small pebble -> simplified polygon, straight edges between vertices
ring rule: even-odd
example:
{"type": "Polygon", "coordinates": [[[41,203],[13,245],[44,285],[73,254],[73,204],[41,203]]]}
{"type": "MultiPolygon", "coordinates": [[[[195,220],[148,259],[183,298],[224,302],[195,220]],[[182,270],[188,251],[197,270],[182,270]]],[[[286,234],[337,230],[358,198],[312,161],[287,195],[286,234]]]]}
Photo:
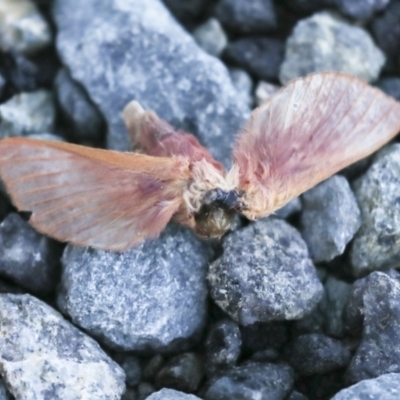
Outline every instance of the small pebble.
{"type": "Polygon", "coordinates": [[[239,0],[220,0],[216,6],[215,15],[226,29],[238,33],[263,33],[271,31],[277,27],[277,22],[274,4],[272,0],[249,0],[245,1],[239,0]]]}
{"type": "Polygon", "coordinates": [[[39,90],[31,93],[22,93],[13,97],[5,103],[0,105],[0,139],[15,136],[26,136],[33,133],[53,132],[55,120],[55,108],[53,95],[49,91],[43,90],[39,90]]]}
{"type": "Polygon", "coordinates": [[[241,349],[241,334],[238,325],[233,321],[226,319],[218,322],[211,326],[210,330],[207,335],[205,342],[205,362],[206,372],[209,376],[222,371],[230,366],[234,366],[239,357],[241,349]]]}
{"type": "Polygon", "coordinates": [[[228,42],[228,39],[223,29],[218,20],[214,18],[210,18],[196,29],[193,33],[193,35],[200,47],[208,53],[214,56],[219,57],[225,48],[228,42]]]}
{"type": "Polygon", "coordinates": [[[308,246],[310,255],[314,262],[330,261],[335,257],[344,253],[347,245],[354,236],[360,227],[361,223],[360,211],[353,193],[347,180],[343,176],[335,175],[311,189],[302,195],[303,210],[300,217],[301,233],[308,246]]]}
{"type": "Polygon", "coordinates": [[[324,374],[344,367],[349,364],[351,356],[350,352],[340,341],[321,334],[305,334],[294,339],[287,349],[288,361],[301,376],[308,376],[318,374],[324,374]]]}
{"type": "Polygon", "coordinates": [[[385,57],[383,53],[374,43],[368,32],[363,28],[350,24],[336,15],[328,12],[320,12],[298,22],[286,43],[286,51],[280,71],[280,81],[283,85],[295,78],[315,72],[329,71],[338,71],[347,73],[358,77],[369,82],[377,79],[385,62],[385,57]]]}
{"type": "Polygon", "coordinates": [[[277,82],[279,74],[280,67],[283,60],[284,48],[284,44],[281,40],[264,37],[251,37],[247,38],[239,39],[228,44],[224,52],[224,57],[230,62],[242,68],[247,71],[258,79],[277,82]]]}

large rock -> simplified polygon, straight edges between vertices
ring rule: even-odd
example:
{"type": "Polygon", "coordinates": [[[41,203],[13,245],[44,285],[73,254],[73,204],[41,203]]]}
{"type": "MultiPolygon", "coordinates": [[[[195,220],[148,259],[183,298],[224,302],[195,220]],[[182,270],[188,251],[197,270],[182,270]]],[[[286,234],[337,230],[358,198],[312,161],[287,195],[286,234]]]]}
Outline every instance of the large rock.
{"type": "Polygon", "coordinates": [[[16,399],[112,399],[119,400],[125,388],[125,375],[122,369],[108,357],[96,342],[67,321],[57,312],[46,304],[29,295],[0,294],[0,367],[4,378],[9,389],[16,399]]]}
{"type": "Polygon", "coordinates": [[[388,275],[381,272],[373,272],[367,277],[359,280],[354,283],[353,291],[346,314],[346,321],[349,332],[356,334],[362,330],[361,342],[354,355],[347,371],[347,378],[349,382],[353,383],[393,372],[400,372],[400,281],[399,274],[395,272],[388,275]]]}
{"type": "Polygon", "coordinates": [[[60,308],[71,317],[74,322],[112,347],[123,350],[174,350],[184,348],[187,342],[199,333],[205,323],[207,290],[206,285],[206,266],[209,256],[209,250],[187,230],[172,227],[164,231],[160,239],[144,243],[138,247],[123,253],[100,251],[68,246],[62,258],[63,268],[62,278],[58,301],[60,308]]]}
{"type": "Polygon", "coordinates": [[[227,237],[223,244],[224,249],[222,256],[211,264],[208,279],[211,291],[211,295],[219,306],[235,320],[244,325],[275,320],[284,320],[299,319],[311,312],[321,298],[323,289],[321,284],[317,277],[315,268],[309,256],[306,244],[296,230],[284,221],[279,219],[270,218],[262,220],[232,234],[227,237]]]}
{"type": "Polygon", "coordinates": [[[110,149],[127,150],[130,145],[121,116],[121,111],[130,100],[135,99],[145,107],[153,109],[176,127],[195,133],[214,155],[226,164],[230,163],[230,151],[234,136],[250,111],[244,100],[239,99],[230,79],[226,67],[218,60],[206,54],[172,17],[160,0],[121,0],[101,2],[94,0],[56,0],[53,13],[57,28],[57,48],[63,62],[69,69],[73,79],[82,84],[105,117],[109,129],[107,142],[110,149]]]}
{"type": "Polygon", "coordinates": [[[341,176],[336,175],[308,191],[302,196],[303,206],[303,210],[301,216],[301,233],[308,246],[312,258],[314,262],[330,261],[335,257],[342,254],[345,250],[347,244],[353,237],[361,225],[360,211],[347,179],[341,176]]]}
{"type": "Polygon", "coordinates": [[[400,373],[390,373],[388,374],[382,375],[374,379],[366,379],[354,385],[344,389],[337,393],[331,400],[398,400],[400,397],[400,373]]]}
{"type": "Polygon", "coordinates": [[[365,174],[354,183],[354,193],[360,208],[362,221],[361,227],[354,239],[350,255],[354,275],[361,276],[373,270],[393,268],[398,266],[400,261],[400,205],[399,201],[400,195],[400,144],[394,144],[382,150],[376,157],[372,165],[365,174]]]}

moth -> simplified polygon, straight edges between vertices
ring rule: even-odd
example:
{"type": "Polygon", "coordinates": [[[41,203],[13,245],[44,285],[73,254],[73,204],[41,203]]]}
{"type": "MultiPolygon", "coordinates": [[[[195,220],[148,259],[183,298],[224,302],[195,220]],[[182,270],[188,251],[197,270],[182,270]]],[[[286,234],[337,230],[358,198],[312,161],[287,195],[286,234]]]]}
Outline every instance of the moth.
{"type": "Polygon", "coordinates": [[[268,216],[295,197],[347,166],[372,153],[393,138],[400,129],[400,103],[357,78],[340,73],[326,72],[311,75],[292,81],[254,111],[237,139],[233,149],[233,166],[227,173],[194,136],[175,129],[151,111],[146,111],[135,101],[129,103],[123,112],[124,122],[138,152],[118,152],[58,142],[19,138],[10,138],[0,141],[0,175],[13,202],[19,210],[31,212],[30,223],[39,231],[61,241],[68,241],[76,245],[119,251],[123,251],[149,238],[157,237],[170,220],[190,228],[202,237],[211,238],[220,237],[231,228],[235,214],[239,213],[252,220],[268,216]]]}

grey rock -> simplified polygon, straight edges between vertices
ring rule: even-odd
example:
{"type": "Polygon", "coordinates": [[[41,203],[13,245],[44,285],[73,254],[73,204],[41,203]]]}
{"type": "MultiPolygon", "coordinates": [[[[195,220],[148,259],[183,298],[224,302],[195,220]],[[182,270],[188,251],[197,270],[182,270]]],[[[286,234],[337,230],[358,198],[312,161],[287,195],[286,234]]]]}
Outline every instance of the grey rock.
{"type": "Polygon", "coordinates": [[[183,349],[200,331],[203,327],[206,315],[206,265],[210,255],[209,249],[197,239],[187,230],[171,225],[158,240],[146,242],[131,250],[121,253],[103,251],[67,246],[62,259],[63,270],[58,300],[59,307],[71,317],[72,321],[114,348],[125,350],[147,351],[152,350],[162,351],[183,349]]]}
{"type": "Polygon", "coordinates": [[[275,9],[273,2],[270,0],[250,0],[246,1],[236,0],[220,0],[216,6],[215,15],[227,29],[238,33],[265,33],[277,27],[277,21],[275,9]]]}
{"type": "Polygon", "coordinates": [[[58,73],[55,80],[55,88],[56,96],[64,117],[71,126],[73,137],[81,141],[99,139],[102,132],[102,117],[97,109],[91,102],[87,95],[81,86],[74,82],[67,70],[63,68],[58,73]]]}
{"type": "Polygon", "coordinates": [[[211,326],[206,338],[205,345],[205,360],[206,372],[208,375],[212,375],[227,368],[235,365],[240,355],[242,341],[241,340],[241,334],[238,325],[230,320],[226,319],[217,322],[211,326]]]}
{"type": "Polygon", "coordinates": [[[218,20],[214,18],[210,18],[196,29],[193,33],[194,38],[200,47],[208,53],[214,56],[218,57],[222,52],[228,43],[228,39],[221,25],[218,20]]]}
{"type": "Polygon", "coordinates": [[[139,384],[137,388],[137,399],[135,400],[143,400],[148,399],[148,398],[152,393],[156,392],[156,388],[151,384],[147,382],[143,382],[139,384]]]}
{"type": "Polygon", "coordinates": [[[332,0],[315,0],[311,1],[307,0],[284,0],[285,5],[287,5],[290,9],[296,13],[301,14],[308,14],[323,10],[328,8],[331,6],[332,0]]]}
{"type": "Polygon", "coordinates": [[[279,73],[284,53],[284,43],[279,39],[264,37],[250,37],[240,39],[229,43],[224,52],[224,57],[229,61],[244,69],[255,76],[258,79],[270,81],[278,81],[279,73]]]}
{"type": "Polygon", "coordinates": [[[288,359],[290,363],[301,376],[308,376],[316,374],[325,374],[344,367],[349,364],[351,357],[349,349],[343,345],[340,341],[321,334],[307,334],[299,336],[292,341],[287,350],[288,354],[288,359]]]}
{"type": "Polygon", "coordinates": [[[362,327],[362,333],[361,342],[356,351],[347,370],[347,380],[352,383],[380,376],[387,373],[400,372],[400,350],[398,345],[400,338],[400,280],[381,272],[373,272],[368,276],[356,282],[347,312],[346,320],[350,332],[355,333],[362,327]]]}
{"type": "Polygon", "coordinates": [[[287,399],[288,400],[308,400],[306,396],[299,392],[295,391],[293,391],[287,399]]]}
{"type": "Polygon", "coordinates": [[[271,322],[269,323],[257,323],[250,325],[244,326],[241,328],[243,347],[244,351],[251,352],[255,352],[273,349],[281,349],[288,339],[288,331],[286,325],[282,322],[271,322]]]}
{"type": "Polygon", "coordinates": [[[50,28],[46,21],[39,12],[34,2],[27,0],[2,0],[0,4],[0,47],[4,50],[10,50],[27,54],[33,54],[50,45],[52,37],[50,28]]]}
{"type": "MultiPolygon", "coordinates": [[[[281,88],[277,85],[267,82],[263,81],[259,81],[255,90],[255,97],[257,106],[259,106],[266,101],[281,88]]],[[[295,201],[299,204],[300,204],[300,200],[297,198],[291,201],[297,200],[295,201]]]]}
{"type": "Polygon", "coordinates": [[[326,281],[324,287],[325,290],[323,299],[319,305],[321,312],[324,317],[324,327],[327,334],[336,337],[340,338],[345,336],[344,315],[345,310],[349,301],[352,290],[352,285],[346,282],[329,275],[326,281]]]}
{"type": "Polygon", "coordinates": [[[143,366],[143,377],[145,380],[152,381],[154,380],[157,374],[161,369],[165,363],[165,361],[162,355],[158,354],[156,354],[146,362],[143,366]]]}
{"type": "Polygon", "coordinates": [[[279,365],[264,363],[248,362],[246,364],[233,368],[228,372],[214,382],[207,391],[205,395],[205,400],[236,400],[247,399],[254,400],[258,399],[267,400],[283,400],[289,393],[293,384],[293,372],[291,368],[286,365],[279,365]]]}
{"type": "Polygon", "coordinates": [[[121,400],[138,400],[138,396],[136,388],[127,388],[123,395],[122,394],[121,400]]]}
{"type": "Polygon", "coordinates": [[[230,76],[233,84],[236,89],[238,94],[240,98],[244,100],[249,107],[251,107],[253,103],[252,91],[253,89],[253,83],[252,79],[249,74],[245,71],[239,68],[231,68],[229,71],[230,76]]]}
{"type": "Polygon", "coordinates": [[[236,321],[244,325],[275,320],[284,320],[299,319],[312,311],[319,301],[322,295],[322,286],[317,277],[314,265],[309,257],[306,245],[297,231],[283,220],[270,218],[260,221],[230,235],[223,242],[223,255],[211,264],[208,276],[211,296],[222,309],[236,321]]]}
{"type": "Polygon", "coordinates": [[[396,1],[391,1],[386,9],[381,14],[376,16],[371,22],[371,29],[377,44],[385,53],[388,58],[388,65],[397,71],[399,64],[398,49],[400,45],[400,2],[396,1]]]}
{"type": "Polygon", "coordinates": [[[53,12],[58,31],[57,46],[62,61],[69,68],[72,78],[83,86],[92,100],[104,116],[108,125],[107,143],[110,149],[125,150],[130,148],[129,139],[122,121],[121,112],[125,105],[134,98],[146,108],[154,109],[160,117],[167,120],[175,127],[196,134],[204,145],[208,147],[213,155],[227,165],[231,163],[231,147],[235,135],[249,114],[249,107],[238,98],[226,68],[218,59],[210,56],[198,47],[194,40],[172,17],[160,0],[121,0],[99,4],[97,0],[56,0],[53,12]]]}
{"type": "Polygon", "coordinates": [[[197,390],[200,383],[204,376],[204,366],[200,356],[194,353],[184,353],[172,358],[158,373],[155,380],[156,386],[160,388],[165,387],[173,388],[174,389],[185,392],[193,392],[197,390]]]}
{"type": "Polygon", "coordinates": [[[125,373],[126,379],[125,379],[127,386],[132,387],[137,386],[140,382],[142,378],[142,371],[139,359],[135,356],[131,354],[119,353],[113,358],[123,369],[125,373]]]}
{"type": "Polygon", "coordinates": [[[383,78],[376,82],[376,86],[378,87],[387,94],[391,96],[397,100],[400,101],[400,78],[396,77],[386,77],[388,78],[383,78]]]}
{"type": "Polygon", "coordinates": [[[400,144],[393,144],[380,151],[368,171],[354,183],[354,192],[361,211],[362,225],[354,239],[350,254],[350,258],[354,276],[361,276],[373,270],[386,269],[393,267],[397,267],[400,261],[400,204],[398,200],[400,196],[400,144]]]}
{"type": "Polygon", "coordinates": [[[186,23],[190,24],[200,19],[206,8],[209,4],[211,0],[163,0],[163,1],[178,20],[185,24],[186,23]]]}
{"type": "Polygon", "coordinates": [[[4,276],[25,288],[43,295],[48,294],[54,291],[59,273],[59,266],[61,255],[61,247],[52,240],[44,236],[36,231],[16,213],[10,213],[3,221],[0,225],[0,274],[4,276]]]}
{"type": "Polygon", "coordinates": [[[12,400],[12,397],[7,388],[3,379],[1,377],[0,380],[0,400],[12,400]]]}
{"type": "Polygon", "coordinates": [[[302,198],[303,208],[300,221],[302,235],[308,246],[310,255],[314,262],[330,261],[335,257],[344,253],[347,245],[354,236],[360,227],[361,223],[360,211],[353,193],[347,180],[342,176],[335,175],[303,194],[302,198]]]}
{"type": "Polygon", "coordinates": [[[330,70],[344,72],[356,76],[369,82],[377,78],[385,62],[385,57],[381,50],[376,46],[368,32],[363,28],[352,25],[333,14],[326,12],[321,12],[298,22],[287,42],[285,56],[280,71],[280,82],[285,84],[292,79],[303,76],[310,73],[330,70]]]}
{"type": "Polygon", "coordinates": [[[183,393],[182,392],[171,389],[161,389],[161,390],[150,395],[146,400],[200,400],[200,398],[194,395],[183,393]]]}
{"type": "Polygon", "coordinates": [[[275,215],[279,217],[284,219],[289,217],[294,214],[299,212],[302,210],[302,206],[301,201],[299,197],[297,197],[293,199],[283,207],[275,212],[275,215]]]}
{"type": "Polygon", "coordinates": [[[385,9],[385,8],[389,3],[390,0],[367,0],[369,1],[361,0],[330,0],[332,5],[336,6],[339,11],[345,15],[355,19],[368,19],[372,17],[376,13],[385,9]]]}
{"type": "Polygon", "coordinates": [[[380,376],[374,379],[366,379],[337,393],[331,400],[398,400],[400,397],[400,373],[388,373],[380,376]]]}
{"type": "Polygon", "coordinates": [[[0,98],[3,94],[3,91],[5,87],[6,83],[6,81],[3,75],[1,73],[0,76],[0,98]]]}
{"type": "Polygon", "coordinates": [[[79,398],[102,399],[119,399],[125,389],[124,381],[125,377],[122,369],[107,356],[97,343],[74,326],[48,305],[29,295],[0,294],[0,317],[2,334],[0,338],[0,365],[3,377],[12,394],[18,399],[75,399],[79,398]]]}
{"type": "Polygon", "coordinates": [[[14,96],[6,102],[0,105],[0,138],[19,136],[25,136],[34,133],[52,132],[55,120],[55,108],[52,94],[44,89],[29,93],[22,93],[14,96]]]}

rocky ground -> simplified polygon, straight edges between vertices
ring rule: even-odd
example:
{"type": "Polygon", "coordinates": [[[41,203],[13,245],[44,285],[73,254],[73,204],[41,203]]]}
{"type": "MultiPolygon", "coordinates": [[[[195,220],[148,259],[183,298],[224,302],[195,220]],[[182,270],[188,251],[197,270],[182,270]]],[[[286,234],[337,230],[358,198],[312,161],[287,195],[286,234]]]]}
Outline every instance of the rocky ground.
{"type": "MultiPolygon", "coordinates": [[[[400,275],[396,269],[400,264],[400,145],[393,142],[377,153],[315,187],[270,218],[253,223],[240,221],[236,230],[219,243],[202,242],[189,231],[172,225],[158,238],[122,254],[60,244],[34,231],[11,204],[3,188],[0,192],[0,399],[24,399],[225,400],[400,399],[400,275]]],[[[24,135],[128,151],[129,141],[120,115],[123,108],[133,97],[176,127],[194,133],[218,160],[229,166],[233,139],[252,109],[293,78],[324,70],[339,70],[360,77],[400,100],[400,0],[248,0],[35,0],[0,0],[0,138],[24,135]]]]}

